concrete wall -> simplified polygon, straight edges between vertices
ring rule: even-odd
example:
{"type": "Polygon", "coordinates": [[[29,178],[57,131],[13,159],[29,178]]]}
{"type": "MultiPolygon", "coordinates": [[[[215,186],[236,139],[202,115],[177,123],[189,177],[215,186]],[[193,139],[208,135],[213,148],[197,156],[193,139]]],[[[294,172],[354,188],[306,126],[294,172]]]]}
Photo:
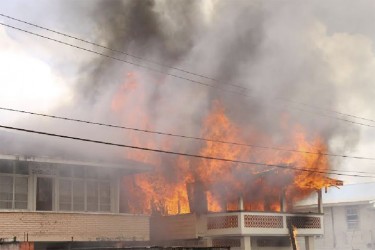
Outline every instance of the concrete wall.
{"type": "Polygon", "coordinates": [[[73,236],[73,241],[105,241],[128,240],[149,240],[149,217],[140,215],[116,214],[84,213],[67,213],[45,212],[30,212],[0,211],[0,238],[12,238],[16,236],[18,241],[25,241],[28,234],[28,241],[71,241],[73,236]]]}
{"type": "MultiPolygon", "coordinates": [[[[324,209],[324,228],[325,232],[324,235],[315,239],[315,246],[316,250],[349,250],[356,249],[360,250],[375,249],[375,210],[368,204],[357,204],[359,213],[359,227],[356,229],[348,229],[346,217],[346,205],[343,204],[338,206],[326,207],[324,209]]],[[[352,203],[347,205],[353,205],[352,203]]]]}
{"type": "Polygon", "coordinates": [[[156,241],[170,240],[189,239],[193,239],[197,238],[197,220],[195,214],[182,214],[184,215],[168,216],[155,216],[151,217],[151,240],[156,241]]]}

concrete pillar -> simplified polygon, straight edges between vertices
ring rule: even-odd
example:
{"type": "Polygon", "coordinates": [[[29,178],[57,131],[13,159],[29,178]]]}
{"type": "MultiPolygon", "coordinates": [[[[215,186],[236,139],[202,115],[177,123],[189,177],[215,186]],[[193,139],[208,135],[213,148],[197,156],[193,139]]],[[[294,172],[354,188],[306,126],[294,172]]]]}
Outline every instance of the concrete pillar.
{"type": "Polygon", "coordinates": [[[35,207],[34,196],[36,197],[34,190],[35,190],[34,185],[35,187],[34,178],[35,180],[33,173],[32,175],[30,170],[29,172],[30,172],[28,179],[28,209],[32,211],[35,211],[35,207]]]}
{"type": "Polygon", "coordinates": [[[280,196],[280,212],[286,212],[287,208],[287,204],[286,199],[285,190],[282,190],[280,196]]]}
{"type": "Polygon", "coordinates": [[[249,236],[243,236],[245,237],[241,237],[241,248],[239,249],[244,250],[249,250],[253,249],[251,247],[251,237],[249,236]]]}
{"type": "Polygon", "coordinates": [[[244,203],[242,194],[239,198],[238,205],[238,210],[240,211],[244,211],[244,203]]]}
{"type": "Polygon", "coordinates": [[[314,236],[305,236],[305,249],[308,250],[315,250],[314,243],[314,236]]]}
{"type": "Polygon", "coordinates": [[[213,245],[212,238],[207,238],[206,237],[204,246],[207,247],[213,247],[213,245]]]}
{"type": "Polygon", "coordinates": [[[322,195],[322,191],[321,189],[317,191],[318,195],[318,213],[323,213],[323,208],[322,195]]]}
{"type": "Polygon", "coordinates": [[[120,211],[120,191],[121,179],[120,175],[116,175],[114,180],[111,184],[111,212],[115,213],[119,213],[120,211]]]}

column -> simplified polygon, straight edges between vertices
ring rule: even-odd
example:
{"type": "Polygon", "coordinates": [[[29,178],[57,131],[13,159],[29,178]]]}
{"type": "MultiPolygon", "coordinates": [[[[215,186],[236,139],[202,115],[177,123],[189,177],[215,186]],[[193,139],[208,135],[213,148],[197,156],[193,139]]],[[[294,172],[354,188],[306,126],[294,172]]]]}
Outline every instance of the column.
{"type": "Polygon", "coordinates": [[[253,249],[251,247],[251,237],[249,236],[243,236],[245,237],[241,237],[241,250],[249,250],[253,249]]]}
{"type": "Polygon", "coordinates": [[[287,204],[286,199],[285,190],[282,190],[280,196],[280,212],[286,212],[287,208],[287,204]]]}
{"type": "Polygon", "coordinates": [[[321,189],[317,191],[318,195],[318,213],[323,213],[323,208],[322,195],[322,191],[321,189]]]}
{"type": "Polygon", "coordinates": [[[207,238],[206,237],[204,246],[207,247],[213,247],[212,238],[207,238]]]}
{"type": "Polygon", "coordinates": [[[313,250],[315,249],[314,244],[314,236],[305,236],[305,249],[308,250],[313,250]]]}
{"type": "Polygon", "coordinates": [[[112,181],[111,182],[111,212],[115,213],[119,213],[120,211],[120,191],[121,179],[121,175],[116,175],[114,180],[112,181]]]}
{"type": "Polygon", "coordinates": [[[244,203],[242,194],[239,198],[238,205],[238,210],[240,211],[244,211],[244,203]]]}

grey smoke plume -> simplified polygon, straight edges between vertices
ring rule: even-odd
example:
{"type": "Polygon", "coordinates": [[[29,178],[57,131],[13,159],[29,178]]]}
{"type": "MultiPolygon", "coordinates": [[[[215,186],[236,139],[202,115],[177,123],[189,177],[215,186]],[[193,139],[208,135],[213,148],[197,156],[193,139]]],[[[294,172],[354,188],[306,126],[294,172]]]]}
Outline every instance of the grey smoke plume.
{"type": "MultiPolygon", "coordinates": [[[[219,82],[205,79],[135,59],[118,53],[100,50],[112,56],[143,64],[163,71],[211,84],[220,88],[248,95],[248,97],[225,92],[169,76],[156,73],[100,57],[87,56],[89,60],[77,66],[77,74],[74,86],[75,94],[72,104],[57,109],[55,113],[85,119],[196,136],[201,134],[203,120],[211,109],[213,100],[220,100],[230,118],[242,128],[241,132],[244,139],[253,138],[253,131],[260,130],[271,139],[256,138],[248,143],[271,145],[287,145],[295,123],[306,127],[307,135],[320,135],[338,154],[355,146],[359,138],[359,130],[339,121],[314,115],[317,111],[299,104],[291,104],[282,100],[289,100],[329,109],[338,109],[341,92],[328,57],[332,51],[326,51],[321,47],[332,38],[322,27],[310,5],[293,1],[268,2],[264,1],[175,1],[168,0],[152,1],[128,0],[124,1],[96,1],[88,8],[81,4],[59,4],[74,22],[66,23],[66,28],[72,28],[74,32],[86,34],[93,40],[112,48],[169,65],[212,77],[219,82]],[[144,86],[134,89],[121,90],[121,86],[127,81],[127,74],[135,72],[138,85],[144,86]],[[123,91],[121,106],[116,113],[111,110],[114,96],[123,91]],[[227,83],[239,85],[247,90],[232,86],[227,83]],[[80,11],[69,12],[70,8],[78,8],[80,11]],[[80,28],[77,20],[83,20],[80,28]],[[289,122],[283,124],[285,116],[289,122]]],[[[45,120],[44,122],[28,121],[26,125],[36,128],[50,129],[57,132],[131,144],[135,136],[142,146],[150,140],[156,149],[167,141],[171,150],[198,153],[203,143],[108,129],[45,120]]],[[[123,150],[94,146],[73,142],[64,142],[61,146],[81,156],[120,160],[124,155],[123,150]]],[[[166,170],[175,162],[163,156],[166,170]]],[[[61,15],[61,22],[67,22],[61,15]]],[[[53,139],[45,139],[53,143],[53,139]]]]}

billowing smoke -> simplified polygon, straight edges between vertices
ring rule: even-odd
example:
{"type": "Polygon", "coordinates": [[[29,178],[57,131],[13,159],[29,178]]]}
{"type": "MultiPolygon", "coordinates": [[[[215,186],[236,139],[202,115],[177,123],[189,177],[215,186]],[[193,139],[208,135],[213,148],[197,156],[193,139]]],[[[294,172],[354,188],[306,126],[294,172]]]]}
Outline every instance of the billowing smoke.
{"type": "MultiPolygon", "coordinates": [[[[339,92],[324,52],[319,47],[320,37],[319,25],[309,7],[297,3],[289,4],[283,3],[275,4],[253,1],[238,1],[235,5],[228,1],[190,1],[186,2],[164,1],[117,1],[110,3],[98,1],[96,7],[85,13],[96,22],[93,29],[95,40],[111,48],[177,68],[181,68],[216,79],[216,82],[127,56],[120,53],[103,50],[106,54],[165,72],[213,85],[219,88],[211,88],[170,76],[157,73],[105,58],[99,56],[80,68],[76,85],[75,99],[80,117],[89,110],[95,118],[119,122],[136,127],[150,126],[156,130],[177,132],[182,134],[199,135],[203,119],[209,111],[213,100],[220,100],[227,111],[229,117],[244,126],[251,124],[255,127],[260,127],[278,142],[289,138],[285,130],[280,128],[280,119],[287,114],[292,124],[296,122],[308,128],[311,134],[318,134],[324,137],[327,143],[332,139],[341,141],[340,145],[355,145],[358,138],[358,132],[350,126],[334,119],[324,118],[314,113],[321,112],[299,104],[303,103],[328,109],[337,109],[336,97],[339,92]],[[124,83],[129,72],[135,72],[137,79],[145,87],[133,98],[130,92],[128,99],[135,98],[123,107],[124,114],[108,114],[108,108],[114,94],[119,91],[119,86],[124,83]],[[142,105],[141,109],[150,124],[144,124],[131,118],[132,112],[140,108],[131,106],[142,105]],[[142,103],[136,100],[142,95],[142,103]],[[246,94],[246,97],[232,93],[246,94]],[[91,112],[93,107],[96,112],[91,112]]],[[[121,130],[112,133],[123,133],[121,130]]]]}
{"type": "MultiPolygon", "coordinates": [[[[89,39],[116,50],[150,60],[144,61],[119,52],[90,47],[102,53],[136,64],[141,64],[154,70],[149,70],[99,56],[92,56],[85,52],[75,51],[70,52],[87,58],[77,66],[73,89],[74,95],[71,102],[56,109],[55,114],[126,126],[194,136],[206,136],[211,128],[204,127],[205,118],[219,102],[226,116],[238,127],[243,143],[293,148],[297,146],[290,140],[297,127],[303,127],[308,141],[318,137],[323,138],[323,143],[339,153],[356,146],[359,136],[359,130],[336,119],[315,115],[323,112],[312,107],[323,107],[327,109],[338,109],[341,92],[337,73],[333,68],[333,52],[325,47],[331,40],[330,35],[307,4],[298,2],[236,1],[175,1],[171,0],[147,1],[128,0],[124,1],[97,1],[90,7],[60,4],[61,9],[67,11],[74,6],[79,9],[65,28],[73,27],[73,33],[89,34],[89,39]],[[209,79],[177,70],[178,67],[216,80],[209,79]],[[77,20],[82,20],[84,25],[77,27],[77,20]],[[167,74],[177,75],[192,81],[174,77],[167,74]],[[208,87],[194,81],[213,86],[208,87]],[[93,22],[87,25],[87,19],[93,22]],[[174,68],[161,66],[168,65],[174,68]]],[[[34,119],[18,123],[35,128],[66,134],[114,142],[198,154],[204,146],[204,142],[200,142],[141,133],[45,119],[41,122],[34,119]]],[[[57,145],[58,150],[33,146],[40,137],[32,136],[20,148],[31,154],[48,154],[61,155],[62,150],[66,156],[117,161],[130,156],[138,155],[138,151],[72,142],[54,139],[42,140],[57,145]]],[[[179,174],[175,168],[177,157],[141,152],[140,160],[161,165],[168,180],[174,181],[179,174]]],[[[275,152],[266,153],[260,150],[263,159],[275,156],[275,152]]],[[[331,164],[338,166],[338,162],[331,160],[331,164]]],[[[240,160],[255,160],[251,157],[240,160]]],[[[67,20],[61,17],[62,23],[67,20]]]]}

